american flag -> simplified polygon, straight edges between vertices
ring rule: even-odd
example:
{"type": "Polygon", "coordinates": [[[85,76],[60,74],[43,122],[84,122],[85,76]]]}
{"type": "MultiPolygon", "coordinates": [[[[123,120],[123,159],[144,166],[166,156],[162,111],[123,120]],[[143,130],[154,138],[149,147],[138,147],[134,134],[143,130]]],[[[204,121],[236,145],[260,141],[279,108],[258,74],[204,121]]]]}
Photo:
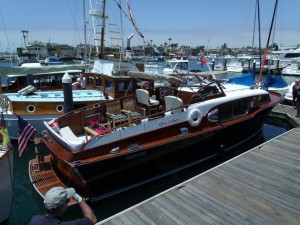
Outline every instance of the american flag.
{"type": "Polygon", "coordinates": [[[22,118],[20,116],[16,116],[18,117],[18,124],[19,128],[18,135],[18,142],[19,156],[20,158],[26,149],[27,149],[28,143],[32,136],[35,134],[36,130],[36,129],[29,124],[22,118]]]}

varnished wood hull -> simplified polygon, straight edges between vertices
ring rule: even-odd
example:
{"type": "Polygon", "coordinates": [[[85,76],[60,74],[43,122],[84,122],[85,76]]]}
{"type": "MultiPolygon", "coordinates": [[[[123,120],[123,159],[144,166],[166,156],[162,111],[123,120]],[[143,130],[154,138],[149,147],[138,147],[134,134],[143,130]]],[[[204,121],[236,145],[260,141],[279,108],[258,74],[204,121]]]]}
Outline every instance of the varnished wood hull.
{"type": "MultiPolygon", "coordinates": [[[[67,168],[65,162],[57,160],[53,165],[58,175],[66,180],[71,179],[70,185],[76,187],[87,197],[93,200],[97,200],[108,197],[135,187],[169,174],[173,173],[215,156],[217,156],[225,151],[238,146],[261,131],[263,123],[271,108],[268,108],[251,118],[247,120],[226,127],[213,129],[207,132],[203,132],[193,136],[183,136],[174,141],[162,143],[150,148],[144,148],[133,151],[126,154],[100,160],[91,161],[87,163],[78,163],[76,166],[67,168]],[[61,170],[66,172],[66,168],[72,176],[63,177],[61,170]]],[[[148,138],[140,136],[139,138],[148,138]]]]}

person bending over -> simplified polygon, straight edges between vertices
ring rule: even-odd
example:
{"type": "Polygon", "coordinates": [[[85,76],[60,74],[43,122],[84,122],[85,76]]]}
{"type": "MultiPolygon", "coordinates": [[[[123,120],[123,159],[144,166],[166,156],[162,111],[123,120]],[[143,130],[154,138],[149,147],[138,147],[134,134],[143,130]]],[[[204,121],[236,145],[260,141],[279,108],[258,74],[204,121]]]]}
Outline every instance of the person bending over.
{"type": "Polygon", "coordinates": [[[44,199],[45,213],[44,215],[37,215],[33,216],[29,224],[30,225],[47,224],[51,225],[58,224],[62,225],[66,224],[71,225],[91,225],[96,223],[97,219],[91,208],[87,204],[82,197],[77,194],[73,188],[55,187],[47,192],[44,199]],[[74,199],[79,205],[84,217],[76,220],[70,221],[62,221],[62,217],[67,208],[67,205],[70,198],[74,199]]]}

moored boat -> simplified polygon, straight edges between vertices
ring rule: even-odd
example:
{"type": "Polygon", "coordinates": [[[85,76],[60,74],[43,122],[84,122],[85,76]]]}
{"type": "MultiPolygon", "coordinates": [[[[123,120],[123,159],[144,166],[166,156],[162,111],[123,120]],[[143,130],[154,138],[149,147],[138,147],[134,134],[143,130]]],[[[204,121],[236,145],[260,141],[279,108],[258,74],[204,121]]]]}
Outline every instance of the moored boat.
{"type": "Polygon", "coordinates": [[[14,188],[13,175],[13,146],[11,145],[9,136],[8,132],[6,128],[6,125],[2,116],[0,126],[0,133],[2,137],[2,142],[0,145],[0,198],[2,202],[3,206],[0,211],[0,224],[5,224],[8,222],[13,203],[13,192],[14,188]]]}
{"type": "Polygon", "coordinates": [[[197,161],[215,155],[239,145],[260,131],[264,121],[271,109],[282,100],[281,94],[234,84],[219,84],[215,79],[206,80],[195,74],[199,83],[192,85],[184,85],[173,77],[165,75],[148,75],[137,73],[129,73],[141,81],[147,79],[146,85],[137,88],[135,97],[124,97],[84,108],[65,114],[57,119],[57,126],[60,130],[55,130],[45,121],[46,129],[38,142],[43,144],[51,153],[42,160],[34,159],[29,162],[29,173],[33,186],[42,197],[53,185],[72,186],[83,196],[92,200],[96,200],[111,196],[159,178],[178,170],[171,165],[180,160],[181,169],[191,166],[197,161]],[[190,151],[185,148],[196,144],[198,146],[197,150],[190,151]],[[171,81],[170,85],[161,85],[167,81],[171,81]],[[165,80],[153,83],[152,79],[165,80]],[[214,146],[214,148],[205,148],[208,146],[214,146]]]}
{"type": "MultiPolygon", "coordinates": [[[[11,138],[15,139],[18,138],[18,118],[15,114],[20,116],[34,127],[39,132],[45,129],[43,121],[55,119],[66,112],[65,98],[63,90],[51,90],[51,88],[58,88],[62,89],[62,74],[51,73],[49,74],[34,75],[32,84],[16,92],[10,93],[5,93],[0,96],[1,103],[0,108],[4,115],[11,138]],[[53,83],[53,78],[56,78],[53,83]]],[[[121,62],[110,60],[97,60],[94,64],[92,72],[87,72],[83,75],[86,82],[85,90],[77,90],[77,78],[80,72],[68,76],[72,84],[72,94],[69,96],[72,97],[72,106],[68,106],[69,108],[76,109],[100,102],[105,100],[109,100],[123,96],[132,94],[136,87],[136,81],[130,83],[131,79],[127,74],[128,70],[138,71],[137,67],[131,63],[125,62],[121,62]]],[[[21,84],[20,80],[16,79],[14,83],[8,86],[16,89],[17,84],[21,84]]],[[[17,78],[24,78],[22,82],[27,83],[28,76],[17,76],[17,78]]]]}

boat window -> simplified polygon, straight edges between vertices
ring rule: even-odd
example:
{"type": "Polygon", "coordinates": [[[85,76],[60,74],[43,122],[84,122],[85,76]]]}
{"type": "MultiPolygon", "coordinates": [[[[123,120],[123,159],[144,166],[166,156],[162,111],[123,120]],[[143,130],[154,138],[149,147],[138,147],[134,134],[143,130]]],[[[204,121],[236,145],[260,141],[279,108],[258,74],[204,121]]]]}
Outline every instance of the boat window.
{"type": "Polygon", "coordinates": [[[127,91],[132,91],[132,84],[129,80],[128,82],[125,82],[124,85],[124,90],[126,91],[129,90],[127,91]]]}
{"type": "Polygon", "coordinates": [[[223,122],[237,118],[242,116],[248,113],[249,109],[249,103],[247,99],[242,99],[237,101],[228,103],[217,108],[208,113],[208,120],[212,122],[223,122]]]}
{"type": "Polygon", "coordinates": [[[208,120],[212,122],[218,122],[218,109],[215,109],[209,113],[208,114],[208,120]]]}
{"type": "Polygon", "coordinates": [[[94,81],[93,83],[94,79],[93,77],[89,77],[88,80],[88,85],[94,85],[94,81]]]}
{"type": "Polygon", "coordinates": [[[247,114],[249,109],[249,105],[247,100],[245,98],[244,100],[238,101],[233,103],[233,116],[234,118],[247,114]]]}
{"type": "Polygon", "coordinates": [[[101,78],[96,78],[96,86],[102,86],[102,82],[101,78]]]}
{"type": "Polygon", "coordinates": [[[269,95],[261,95],[257,96],[254,96],[251,101],[250,103],[250,107],[253,108],[258,106],[266,102],[269,102],[270,100],[270,99],[269,95]]]}
{"type": "Polygon", "coordinates": [[[220,107],[219,108],[219,122],[222,122],[227,121],[233,118],[232,111],[232,103],[227,104],[220,107]]]}
{"type": "Polygon", "coordinates": [[[288,53],[283,57],[286,58],[293,58],[300,57],[300,53],[288,53]]]}
{"type": "Polygon", "coordinates": [[[114,92],[113,82],[108,80],[106,80],[105,83],[105,89],[109,91],[114,92]]]}

